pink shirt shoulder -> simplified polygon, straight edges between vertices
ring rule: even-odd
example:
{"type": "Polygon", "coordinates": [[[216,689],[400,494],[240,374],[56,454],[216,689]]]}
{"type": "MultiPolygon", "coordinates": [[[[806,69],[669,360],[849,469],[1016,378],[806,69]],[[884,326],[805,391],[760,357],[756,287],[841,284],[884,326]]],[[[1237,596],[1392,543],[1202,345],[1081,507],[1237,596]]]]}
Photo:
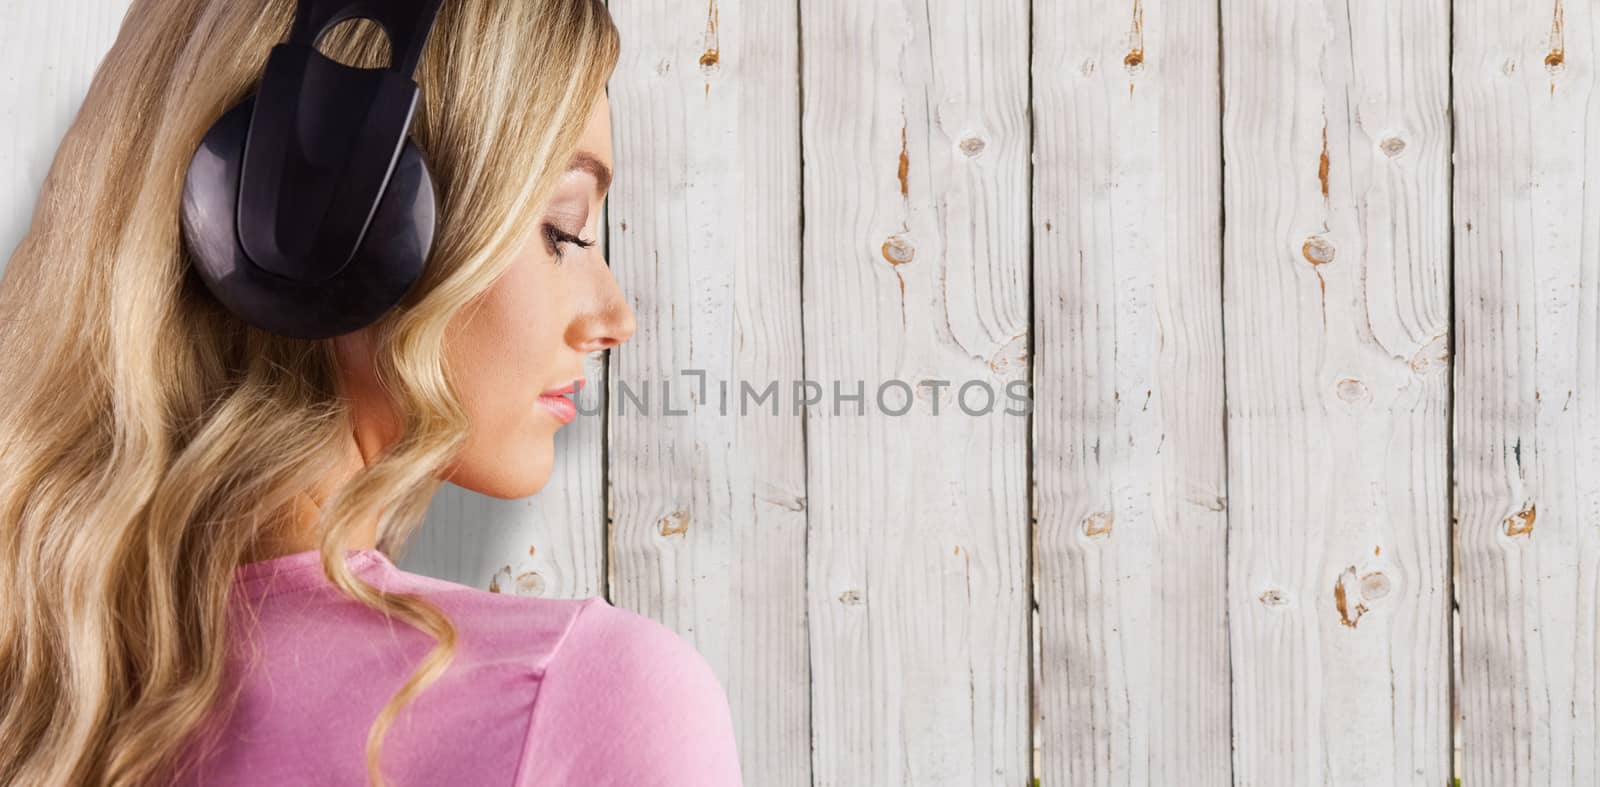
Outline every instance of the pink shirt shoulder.
{"type": "MultiPolygon", "coordinates": [[[[400,570],[377,550],[350,551],[346,561],[360,577],[390,591],[420,593],[447,612],[459,631],[458,652],[448,671],[406,707],[385,738],[382,765],[387,782],[397,787],[443,784],[504,785],[511,787],[694,785],[708,787],[739,787],[742,783],[727,696],[709,664],[687,640],[655,621],[596,597],[572,600],[505,596],[400,570]]],[[[390,621],[345,597],[323,577],[318,553],[310,550],[243,566],[238,570],[235,638],[230,661],[239,695],[233,714],[218,728],[210,757],[188,756],[181,785],[365,784],[365,742],[369,724],[433,644],[430,638],[401,621],[390,621]]]]}

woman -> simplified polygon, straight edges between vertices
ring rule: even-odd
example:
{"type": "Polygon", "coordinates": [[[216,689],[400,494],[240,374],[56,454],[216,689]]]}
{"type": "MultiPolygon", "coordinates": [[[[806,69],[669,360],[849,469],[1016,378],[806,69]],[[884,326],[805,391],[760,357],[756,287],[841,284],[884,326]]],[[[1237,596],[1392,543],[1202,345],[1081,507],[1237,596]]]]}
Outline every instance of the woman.
{"type": "MultiPolygon", "coordinates": [[[[441,480],[505,499],[536,493],[551,473],[553,435],[572,415],[563,393],[580,384],[585,354],[620,344],[634,332],[633,316],[594,240],[612,162],[605,85],[618,57],[618,35],[600,0],[445,0],[415,76],[422,90],[412,132],[434,175],[440,221],[425,274],[405,300],[373,326],[331,340],[303,341],[263,333],[231,315],[196,281],[177,220],[185,166],[209,124],[252,91],[270,47],[284,38],[295,10],[293,0],[136,0],[50,170],[29,229],[0,281],[0,690],[0,785],[230,784],[427,784],[732,785],[740,781],[727,698],[705,661],[671,629],[602,601],[509,597],[403,572],[387,557],[412,534],[441,480]]],[[[388,42],[374,24],[361,19],[331,29],[318,48],[340,62],[370,68],[386,63],[388,42]]]]}

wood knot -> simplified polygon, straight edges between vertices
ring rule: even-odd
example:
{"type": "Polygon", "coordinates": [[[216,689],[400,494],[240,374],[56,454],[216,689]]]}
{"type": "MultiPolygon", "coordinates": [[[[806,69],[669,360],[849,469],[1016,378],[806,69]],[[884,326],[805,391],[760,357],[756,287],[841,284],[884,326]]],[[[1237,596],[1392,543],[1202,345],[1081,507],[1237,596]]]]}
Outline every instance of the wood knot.
{"type": "Polygon", "coordinates": [[[1376,571],[1363,574],[1360,579],[1360,591],[1364,600],[1374,600],[1384,597],[1390,592],[1391,586],[1389,578],[1381,572],[1376,571]]]}
{"type": "Polygon", "coordinates": [[[520,596],[543,596],[546,586],[546,582],[542,575],[532,570],[515,573],[511,566],[507,565],[497,571],[490,581],[488,590],[493,593],[508,593],[520,596]]]}
{"type": "Polygon", "coordinates": [[[1336,385],[1337,396],[1344,402],[1353,404],[1365,402],[1371,399],[1370,391],[1362,381],[1354,378],[1343,378],[1336,385]]]}
{"type": "Polygon", "coordinates": [[[1450,352],[1448,336],[1442,333],[1422,346],[1412,357],[1408,363],[1412,371],[1418,375],[1447,369],[1450,361],[1450,352]]]}
{"type": "Polygon", "coordinates": [[[1113,529],[1114,519],[1112,512],[1101,511],[1093,513],[1084,518],[1083,532],[1089,538],[1102,537],[1108,537],[1113,529]]]}
{"type": "Polygon", "coordinates": [[[885,241],[881,248],[882,255],[891,265],[899,265],[911,262],[915,255],[915,247],[902,235],[896,234],[885,241]]]}
{"type": "Polygon", "coordinates": [[[500,569],[492,576],[487,590],[492,593],[502,593],[501,576],[510,577],[512,570],[510,566],[506,565],[500,569]]]}
{"type": "Polygon", "coordinates": [[[1536,505],[1530,501],[1523,509],[1504,520],[1504,534],[1509,537],[1524,536],[1530,536],[1534,529],[1536,517],[1536,505]]]}
{"type": "Polygon", "coordinates": [[[1356,566],[1350,566],[1336,578],[1334,590],[1334,601],[1342,625],[1352,628],[1356,627],[1360,618],[1369,610],[1364,604],[1358,602],[1351,604],[1351,597],[1359,592],[1359,582],[1356,566]]]}
{"type": "Polygon", "coordinates": [[[658,520],[658,528],[661,536],[666,537],[681,534],[685,534],[689,525],[689,516],[686,511],[678,510],[658,520]]]}
{"type": "Polygon", "coordinates": [[[1325,238],[1321,236],[1313,236],[1305,241],[1302,247],[1302,254],[1307,261],[1314,265],[1322,265],[1333,261],[1335,254],[1334,246],[1325,238]]]}

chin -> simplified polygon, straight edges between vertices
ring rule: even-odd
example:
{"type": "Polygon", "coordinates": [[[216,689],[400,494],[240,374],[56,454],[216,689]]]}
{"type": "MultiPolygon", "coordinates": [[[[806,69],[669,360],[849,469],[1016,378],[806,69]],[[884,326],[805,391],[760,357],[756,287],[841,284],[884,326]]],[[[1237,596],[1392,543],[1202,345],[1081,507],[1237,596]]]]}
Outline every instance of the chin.
{"type": "Polygon", "coordinates": [[[487,496],[509,500],[529,497],[539,492],[547,485],[552,473],[554,454],[552,441],[546,439],[531,448],[525,444],[508,448],[488,457],[472,457],[458,464],[446,480],[464,488],[487,496]]]}

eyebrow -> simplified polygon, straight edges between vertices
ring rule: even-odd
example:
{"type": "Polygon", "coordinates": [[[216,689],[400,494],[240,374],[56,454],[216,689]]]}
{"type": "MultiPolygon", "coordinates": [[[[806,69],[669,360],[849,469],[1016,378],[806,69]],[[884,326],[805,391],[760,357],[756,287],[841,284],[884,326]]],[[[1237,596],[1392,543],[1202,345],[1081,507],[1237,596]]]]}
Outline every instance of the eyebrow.
{"type": "Polygon", "coordinates": [[[580,151],[575,153],[567,171],[580,170],[587,171],[597,180],[596,195],[601,196],[606,192],[612,180],[612,170],[590,153],[580,151]]]}

